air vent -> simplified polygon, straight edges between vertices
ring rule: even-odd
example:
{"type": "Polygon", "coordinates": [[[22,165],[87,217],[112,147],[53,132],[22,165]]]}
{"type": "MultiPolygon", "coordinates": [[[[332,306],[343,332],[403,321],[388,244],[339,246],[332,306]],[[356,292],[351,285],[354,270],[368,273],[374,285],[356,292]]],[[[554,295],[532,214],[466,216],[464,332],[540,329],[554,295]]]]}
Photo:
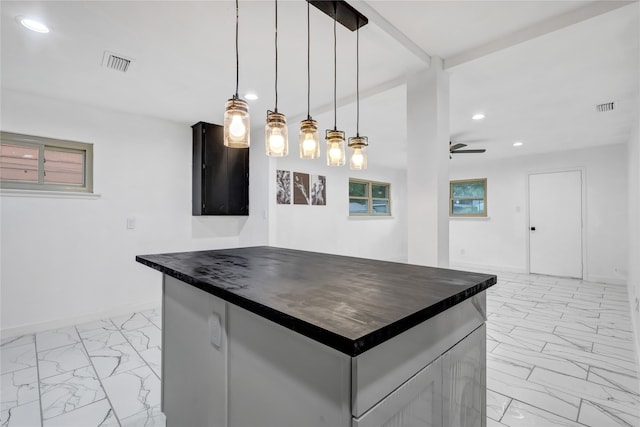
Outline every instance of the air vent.
{"type": "Polygon", "coordinates": [[[105,51],[102,63],[103,67],[122,72],[127,72],[129,69],[134,59],[127,58],[121,55],[106,51],[105,51]]]}
{"type": "Polygon", "coordinates": [[[607,102],[609,103],[605,103],[596,105],[596,108],[597,112],[602,112],[613,111],[616,106],[616,103],[614,102],[607,102]]]}

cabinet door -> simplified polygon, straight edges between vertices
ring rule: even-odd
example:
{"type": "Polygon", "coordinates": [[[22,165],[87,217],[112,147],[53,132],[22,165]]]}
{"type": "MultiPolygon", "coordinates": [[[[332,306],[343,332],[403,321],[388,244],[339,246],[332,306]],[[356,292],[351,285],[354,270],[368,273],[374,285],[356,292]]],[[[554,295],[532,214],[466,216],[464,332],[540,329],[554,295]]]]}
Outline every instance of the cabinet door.
{"type": "Polygon", "coordinates": [[[219,298],[164,274],[163,283],[162,374],[162,411],[166,414],[166,426],[193,426],[224,427],[228,426],[226,395],[227,397],[227,351],[228,347],[226,317],[227,303],[219,298]],[[215,340],[213,330],[218,332],[215,340]]]}
{"type": "Polygon", "coordinates": [[[227,150],[231,150],[224,146],[223,141],[223,127],[216,125],[206,124],[203,148],[204,150],[204,168],[202,188],[203,200],[204,207],[203,214],[208,215],[215,215],[226,214],[228,210],[229,185],[228,174],[227,150]]]}
{"type": "Polygon", "coordinates": [[[420,371],[414,376],[359,418],[353,418],[352,427],[442,427],[442,358],[438,358],[420,371]]]}
{"type": "Polygon", "coordinates": [[[486,326],[483,324],[447,352],[443,357],[443,426],[486,427],[486,326]]]}
{"type": "Polygon", "coordinates": [[[227,166],[228,188],[228,214],[233,215],[248,215],[249,193],[249,149],[241,149],[231,148],[227,150],[227,166]]]}

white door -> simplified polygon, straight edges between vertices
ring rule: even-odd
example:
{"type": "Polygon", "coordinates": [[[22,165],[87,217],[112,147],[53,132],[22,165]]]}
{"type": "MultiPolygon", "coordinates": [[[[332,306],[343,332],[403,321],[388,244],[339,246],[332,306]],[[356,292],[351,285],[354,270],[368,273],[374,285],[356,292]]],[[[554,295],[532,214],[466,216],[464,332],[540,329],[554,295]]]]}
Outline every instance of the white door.
{"type": "Polygon", "coordinates": [[[551,173],[533,174],[529,176],[530,273],[569,277],[582,278],[582,171],[568,171],[551,173]]]}

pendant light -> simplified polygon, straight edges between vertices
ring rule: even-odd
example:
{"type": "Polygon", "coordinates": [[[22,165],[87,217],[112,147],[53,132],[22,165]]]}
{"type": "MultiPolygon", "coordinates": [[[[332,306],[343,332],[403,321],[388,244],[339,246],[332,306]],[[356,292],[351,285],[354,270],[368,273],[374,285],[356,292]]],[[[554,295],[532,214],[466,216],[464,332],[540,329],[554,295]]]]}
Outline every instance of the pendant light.
{"type": "Polygon", "coordinates": [[[235,93],[231,99],[227,100],[224,116],[224,145],[233,148],[248,148],[250,145],[250,120],[247,102],[239,98],[238,94],[239,72],[238,37],[238,25],[239,19],[238,8],[238,0],[236,0],[236,31],[235,35],[236,39],[235,49],[236,55],[236,82],[235,93]]]}
{"type": "Polygon", "coordinates": [[[277,36],[278,28],[278,2],[275,0],[275,106],[274,111],[267,111],[267,120],[265,128],[265,141],[266,155],[274,157],[283,157],[288,155],[288,130],[285,115],[278,112],[277,104],[278,102],[278,40],[277,36]]]}
{"type": "Polygon", "coordinates": [[[367,157],[368,137],[359,135],[359,25],[357,29],[357,41],[356,68],[357,72],[356,81],[357,85],[356,96],[357,116],[356,137],[350,137],[348,145],[350,149],[350,170],[365,170],[367,167],[367,157]]]}
{"type": "Polygon", "coordinates": [[[328,166],[343,166],[345,163],[345,132],[337,130],[337,37],[336,33],[337,15],[337,4],[334,2],[334,76],[334,126],[333,130],[326,130],[325,138],[327,147],[327,152],[326,157],[328,166]]]}
{"type": "Polygon", "coordinates": [[[307,115],[307,119],[301,121],[300,125],[299,140],[299,146],[300,158],[305,159],[314,159],[320,157],[320,142],[317,121],[313,120],[310,114],[310,2],[307,1],[307,65],[307,98],[308,104],[307,115]]]}

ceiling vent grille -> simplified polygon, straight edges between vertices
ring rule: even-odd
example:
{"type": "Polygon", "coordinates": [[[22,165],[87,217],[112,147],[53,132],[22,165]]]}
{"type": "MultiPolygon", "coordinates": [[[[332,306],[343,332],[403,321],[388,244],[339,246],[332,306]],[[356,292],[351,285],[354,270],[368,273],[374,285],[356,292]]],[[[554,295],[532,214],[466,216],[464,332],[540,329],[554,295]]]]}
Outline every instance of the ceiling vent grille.
{"type": "Polygon", "coordinates": [[[596,108],[597,112],[602,112],[613,111],[616,106],[616,103],[614,102],[607,102],[609,103],[605,103],[596,105],[596,108]]]}
{"type": "Polygon", "coordinates": [[[127,58],[121,55],[106,51],[105,51],[102,65],[106,68],[122,72],[127,72],[129,69],[134,59],[127,58]]]}

